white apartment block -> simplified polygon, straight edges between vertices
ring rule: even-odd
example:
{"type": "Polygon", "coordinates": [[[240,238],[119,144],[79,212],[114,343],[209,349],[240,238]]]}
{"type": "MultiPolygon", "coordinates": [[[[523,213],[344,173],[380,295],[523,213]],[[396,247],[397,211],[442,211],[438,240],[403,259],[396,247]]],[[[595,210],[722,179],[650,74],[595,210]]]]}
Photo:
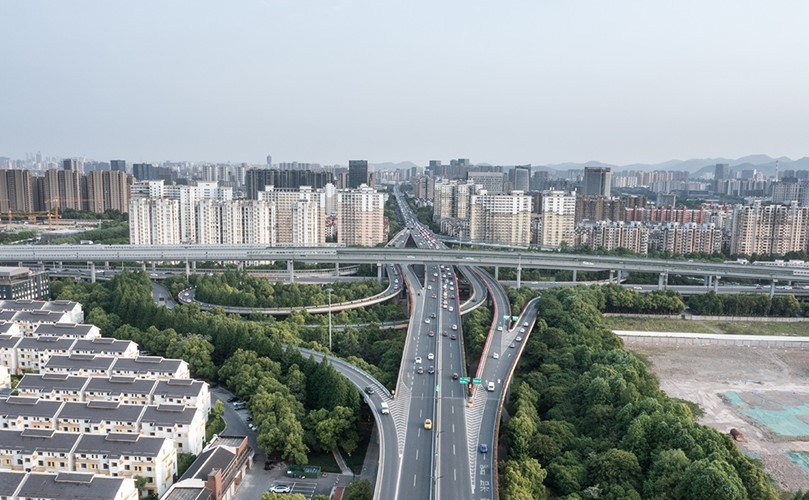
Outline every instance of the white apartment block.
{"type": "Polygon", "coordinates": [[[304,185],[299,189],[277,189],[272,186],[266,186],[264,191],[258,191],[258,199],[271,202],[275,208],[275,237],[278,245],[308,246],[318,246],[325,243],[325,196],[322,190],[314,190],[310,187],[304,185]]]}
{"type": "Polygon", "coordinates": [[[129,210],[130,232],[130,243],[136,245],[165,245],[181,243],[179,228],[179,201],[160,198],[131,198],[129,210]]]}
{"type": "Polygon", "coordinates": [[[547,247],[559,247],[564,243],[572,245],[574,240],[576,192],[568,193],[562,191],[544,191],[542,195],[541,235],[538,239],[539,245],[547,247]]]}
{"type": "Polygon", "coordinates": [[[737,205],[734,209],[730,243],[730,253],[743,255],[760,254],[783,254],[795,251],[806,251],[809,247],[809,207],[800,207],[797,201],[787,206],[781,205],[773,205],[763,206],[760,201],[755,201],[752,205],[748,206],[737,205]]]}
{"type": "Polygon", "coordinates": [[[195,223],[196,243],[204,245],[214,245],[222,243],[221,225],[222,213],[222,203],[212,200],[201,200],[196,205],[196,219],[195,223]]]}
{"type": "Polygon", "coordinates": [[[510,194],[496,194],[490,195],[484,190],[470,198],[470,221],[469,226],[470,240],[475,241],[527,247],[530,243],[531,215],[532,199],[521,191],[514,191],[510,194]]]}
{"type": "Polygon", "coordinates": [[[52,312],[65,313],[69,315],[68,321],[74,323],[82,323],[84,319],[84,315],[82,305],[76,302],[64,300],[45,301],[37,300],[2,300],[0,303],[0,310],[5,312],[10,311],[20,312],[25,311],[48,311],[52,312]]]}
{"type": "Polygon", "coordinates": [[[202,451],[205,434],[205,426],[207,415],[198,409],[181,405],[162,404],[155,406],[148,406],[140,419],[140,433],[144,435],[167,438],[173,441],[178,452],[198,454],[202,451]]]}
{"type": "Polygon", "coordinates": [[[337,231],[337,241],[348,246],[374,246],[386,242],[386,235],[384,229],[384,215],[385,195],[363,184],[357,189],[339,191],[337,195],[338,200],[337,231]]]}

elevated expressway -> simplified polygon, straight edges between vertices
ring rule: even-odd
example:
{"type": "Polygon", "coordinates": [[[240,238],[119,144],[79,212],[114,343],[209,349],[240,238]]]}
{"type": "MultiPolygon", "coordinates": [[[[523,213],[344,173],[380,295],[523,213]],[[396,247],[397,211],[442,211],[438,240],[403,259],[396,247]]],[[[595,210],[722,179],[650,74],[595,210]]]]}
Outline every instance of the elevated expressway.
{"type": "Polygon", "coordinates": [[[800,280],[809,280],[809,269],[761,266],[732,263],[726,264],[638,258],[565,254],[546,252],[512,252],[504,251],[432,248],[413,248],[283,247],[265,247],[253,245],[178,245],[156,246],[118,245],[9,245],[0,247],[0,262],[44,267],[48,263],[81,262],[90,264],[92,273],[96,263],[123,262],[139,263],[168,262],[184,263],[189,274],[192,262],[213,261],[248,263],[254,262],[287,261],[291,265],[294,261],[342,264],[369,264],[416,263],[517,268],[517,284],[521,286],[521,271],[525,268],[535,268],[576,271],[583,270],[591,271],[638,272],[658,274],[664,286],[669,274],[710,278],[717,289],[719,279],[736,278],[789,283],[800,280]]]}

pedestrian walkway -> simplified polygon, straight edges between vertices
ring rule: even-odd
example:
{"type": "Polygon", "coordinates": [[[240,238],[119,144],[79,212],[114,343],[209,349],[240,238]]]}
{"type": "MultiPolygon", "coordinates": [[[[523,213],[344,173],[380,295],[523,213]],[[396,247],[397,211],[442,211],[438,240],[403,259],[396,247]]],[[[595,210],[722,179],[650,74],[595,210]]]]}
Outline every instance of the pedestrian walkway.
{"type": "Polygon", "coordinates": [[[338,447],[333,450],[333,455],[337,464],[340,468],[343,475],[353,475],[353,471],[349,467],[345,461],[338,447]]]}

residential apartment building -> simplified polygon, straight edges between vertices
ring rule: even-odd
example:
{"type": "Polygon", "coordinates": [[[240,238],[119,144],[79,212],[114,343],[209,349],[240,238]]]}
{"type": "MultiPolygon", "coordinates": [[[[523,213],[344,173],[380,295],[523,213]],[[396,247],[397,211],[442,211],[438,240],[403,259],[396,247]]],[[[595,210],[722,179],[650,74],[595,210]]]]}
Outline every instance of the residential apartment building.
{"type": "Polygon", "coordinates": [[[793,202],[788,205],[762,205],[761,201],[755,201],[752,205],[748,206],[737,205],[734,210],[730,241],[730,253],[742,255],[763,254],[785,254],[789,252],[806,251],[809,247],[809,207],[801,207],[797,202],[793,202]]]}
{"type": "Polygon", "coordinates": [[[102,213],[107,210],[117,210],[121,212],[127,212],[129,208],[130,186],[132,183],[133,178],[122,171],[92,171],[87,174],[84,179],[86,186],[85,192],[86,198],[87,210],[97,213],[102,213]]]}
{"type": "Polygon", "coordinates": [[[597,195],[610,197],[611,191],[612,174],[610,167],[584,167],[584,174],[582,194],[586,196],[589,195],[597,195]]]}
{"type": "Polygon", "coordinates": [[[67,321],[59,321],[65,324],[66,329],[72,326],[68,323],[82,323],[84,319],[84,315],[82,305],[76,302],[65,300],[53,300],[49,301],[39,300],[26,300],[19,299],[15,300],[0,300],[0,311],[12,312],[27,311],[45,311],[65,313],[67,321]]]}
{"type": "Polygon", "coordinates": [[[237,491],[240,484],[244,479],[248,469],[252,468],[254,453],[250,447],[245,436],[220,435],[213,439],[178,481],[171,488],[162,500],[185,500],[189,499],[210,500],[228,500],[238,498],[237,491]]]}
{"type": "Polygon", "coordinates": [[[649,230],[645,225],[635,222],[628,223],[622,222],[599,221],[594,223],[589,223],[578,226],[575,230],[575,245],[607,250],[624,249],[643,255],[648,254],[649,242],[649,230]]]}
{"type": "Polygon", "coordinates": [[[469,234],[472,241],[494,243],[517,246],[528,246],[530,242],[531,214],[531,198],[520,191],[514,191],[510,194],[488,194],[484,189],[477,194],[470,197],[470,205],[469,234]]]}
{"type": "Polygon", "coordinates": [[[180,206],[177,200],[158,198],[131,198],[129,208],[130,244],[137,245],[170,245],[183,243],[180,238],[180,206]]]}
{"type": "Polygon", "coordinates": [[[0,498],[15,500],[53,500],[76,499],[137,500],[139,496],[133,479],[121,477],[110,477],[85,473],[70,472],[50,473],[29,473],[13,471],[0,471],[0,498]]]}
{"type": "Polygon", "coordinates": [[[502,172],[468,172],[466,179],[475,185],[480,185],[482,190],[484,190],[491,195],[504,193],[504,187],[505,177],[502,172]]]}
{"type": "Polygon", "coordinates": [[[27,170],[0,170],[0,211],[4,214],[11,212],[29,213],[35,211],[33,184],[31,172],[27,170]]]}
{"type": "Polygon", "coordinates": [[[366,185],[361,185],[358,189],[337,191],[337,242],[349,246],[374,246],[385,243],[387,239],[384,220],[385,194],[379,193],[366,185]]]}
{"type": "Polygon", "coordinates": [[[649,246],[661,252],[683,255],[695,253],[701,253],[710,254],[722,252],[723,231],[714,224],[703,224],[689,223],[685,224],[673,223],[667,223],[653,228],[649,246]]]}
{"type": "Polygon", "coordinates": [[[310,187],[304,186],[297,190],[279,189],[269,186],[265,190],[258,193],[258,199],[270,202],[275,206],[275,223],[276,241],[278,245],[307,246],[318,246],[325,243],[325,196],[321,190],[314,190],[310,187]]]}
{"type": "Polygon", "coordinates": [[[50,293],[48,275],[42,271],[34,271],[27,267],[8,267],[2,266],[0,269],[0,299],[9,300],[34,299],[47,298],[50,293]]]}
{"type": "Polygon", "coordinates": [[[541,237],[537,239],[538,244],[544,247],[558,248],[563,244],[574,245],[574,236],[576,205],[576,192],[568,193],[561,191],[544,191],[542,195],[541,225],[540,230],[541,237]]]}

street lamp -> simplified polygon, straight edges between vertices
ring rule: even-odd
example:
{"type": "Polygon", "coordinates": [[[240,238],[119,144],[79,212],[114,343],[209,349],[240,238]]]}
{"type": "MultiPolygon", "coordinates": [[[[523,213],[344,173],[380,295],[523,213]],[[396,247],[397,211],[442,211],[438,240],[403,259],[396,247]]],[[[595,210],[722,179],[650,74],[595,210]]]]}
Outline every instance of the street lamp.
{"type": "Polygon", "coordinates": [[[331,294],[334,290],[331,288],[326,288],[325,291],[327,292],[328,300],[328,321],[329,349],[331,352],[332,348],[332,311],[331,294]]]}

